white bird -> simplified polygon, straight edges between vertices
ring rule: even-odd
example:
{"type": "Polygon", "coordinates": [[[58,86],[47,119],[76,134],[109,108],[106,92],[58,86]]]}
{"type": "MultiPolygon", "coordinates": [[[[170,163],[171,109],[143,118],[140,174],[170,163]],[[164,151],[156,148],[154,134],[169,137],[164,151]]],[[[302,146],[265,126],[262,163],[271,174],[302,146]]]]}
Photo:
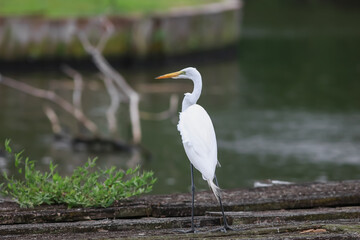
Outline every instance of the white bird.
{"type": "Polygon", "coordinates": [[[179,117],[178,130],[181,135],[182,141],[186,154],[190,160],[191,170],[192,198],[192,215],[191,230],[187,232],[195,232],[194,225],[194,195],[195,189],[193,177],[193,166],[202,174],[202,178],[206,181],[220,204],[223,216],[224,226],[221,230],[225,231],[231,229],[227,223],[221,200],[220,191],[215,173],[216,165],[220,165],[217,156],[217,144],[215,132],[212,122],[208,114],[204,108],[197,104],[197,102],[201,94],[202,86],[202,79],[200,74],[195,67],[189,67],[179,71],[163,75],[156,78],[157,79],[173,78],[174,79],[188,79],[192,80],[194,84],[194,88],[192,93],[186,93],[182,103],[182,110],[179,117]]]}

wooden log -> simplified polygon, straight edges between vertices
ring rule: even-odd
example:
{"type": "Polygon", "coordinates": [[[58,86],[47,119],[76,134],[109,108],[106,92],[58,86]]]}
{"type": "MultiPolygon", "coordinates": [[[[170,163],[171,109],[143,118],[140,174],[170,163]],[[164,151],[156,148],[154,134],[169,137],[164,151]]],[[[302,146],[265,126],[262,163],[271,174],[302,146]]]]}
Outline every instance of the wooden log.
{"type": "MultiPolygon", "coordinates": [[[[5,225],[0,225],[0,235],[27,234],[37,234],[53,232],[59,233],[74,232],[87,232],[110,231],[126,231],[143,230],[141,231],[156,229],[160,230],[163,229],[170,229],[189,228],[191,225],[191,218],[187,217],[188,218],[155,218],[133,219],[106,219],[95,221],[83,221],[59,223],[43,223],[27,224],[5,225]]],[[[220,218],[216,217],[206,217],[202,216],[197,218],[195,223],[197,228],[218,225],[220,225],[220,218]]]]}
{"type": "Polygon", "coordinates": [[[107,219],[96,221],[88,221],[57,223],[27,224],[5,225],[0,225],[0,239],[8,239],[12,236],[16,239],[43,239],[102,239],[114,238],[121,239],[125,237],[133,239],[205,239],[209,238],[214,239],[315,239],[357,239],[360,233],[360,228],[357,221],[339,221],[335,223],[330,221],[314,222],[303,222],[295,224],[291,222],[280,224],[254,224],[233,226],[234,231],[222,232],[210,232],[220,224],[219,218],[211,218],[202,216],[196,218],[196,227],[199,233],[193,234],[188,234],[178,233],[182,230],[190,229],[190,217],[182,218],[154,218],[132,219],[107,219]]]}
{"type": "MultiPolygon", "coordinates": [[[[317,221],[339,219],[360,219],[360,207],[356,207],[348,207],[326,208],[297,209],[291,210],[284,210],[262,211],[226,212],[226,215],[231,218],[234,224],[251,224],[274,223],[285,223],[291,221],[295,221],[299,222],[304,221],[317,221]]],[[[207,212],[206,215],[213,217],[217,216],[220,217],[222,216],[221,212],[207,212]]]]}
{"type": "MultiPolygon", "coordinates": [[[[64,205],[50,206],[45,205],[30,209],[21,209],[16,203],[7,201],[0,203],[0,224],[40,223],[47,222],[62,222],[86,220],[113,218],[154,217],[183,217],[190,216],[191,212],[191,198],[190,194],[173,194],[171,195],[148,195],[141,197],[135,197],[121,201],[117,201],[111,208],[83,208],[67,209],[64,205]]],[[[226,211],[238,212],[239,211],[258,211],[288,209],[298,209],[324,207],[360,206],[360,181],[343,181],[343,182],[299,184],[293,185],[246,189],[226,190],[223,193],[224,205],[226,211]]],[[[219,211],[219,206],[211,192],[202,192],[196,194],[195,210],[195,215],[202,216],[208,211],[219,211]]]]}
{"type": "Polygon", "coordinates": [[[71,144],[74,149],[77,150],[87,149],[92,151],[105,152],[112,152],[117,151],[126,152],[130,152],[131,150],[136,148],[136,146],[132,144],[129,144],[120,140],[106,138],[77,136],[71,139],[71,144]]]}
{"type": "Polygon", "coordinates": [[[11,224],[41,223],[62,222],[81,221],[98,220],[110,218],[112,219],[123,218],[129,218],[142,217],[150,215],[151,209],[144,205],[140,205],[131,207],[127,206],[125,207],[107,208],[92,208],[84,209],[80,208],[74,209],[66,209],[57,206],[52,209],[40,209],[42,208],[36,210],[30,209],[27,211],[22,211],[10,212],[12,211],[1,212],[0,218],[0,222],[2,225],[11,224]]]}
{"type": "MultiPolygon", "coordinates": [[[[360,204],[360,180],[349,181],[322,183],[311,183],[288,185],[280,185],[269,187],[228,190],[223,191],[223,202],[226,211],[252,211],[307,208],[324,207],[349,206],[356,206],[360,204]]],[[[189,194],[177,194],[170,197],[165,195],[151,196],[146,196],[141,199],[146,202],[152,205],[152,216],[189,216],[191,208],[191,199],[189,194]]],[[[219,211],[218,204],[211,192],[204,192],[196,194],[196,204],[195,215],[204,215],[206,211],[219,211]]]]}

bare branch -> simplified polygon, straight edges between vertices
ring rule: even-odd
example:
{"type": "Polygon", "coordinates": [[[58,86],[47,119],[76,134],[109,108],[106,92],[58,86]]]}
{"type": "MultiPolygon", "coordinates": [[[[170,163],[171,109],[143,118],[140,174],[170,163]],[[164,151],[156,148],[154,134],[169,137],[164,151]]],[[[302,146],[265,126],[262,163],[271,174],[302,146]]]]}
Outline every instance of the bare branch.
{"type": "Polygon", "coordinates": [[[139,104],[139,100],[140,100],[137,94],[135,95],[131,95],[130,98],[130,104],[129,108],[130,112],[130,118],[132,125],[133,142],[137,144],[141,142],[141,128],[140,121],[139,104]]]}
{"type": "Polygon", "coordinates": [[[114,28],[113,24],[106,18],[102,17],[100,19],[100,23],[102,23],[105,28],[105,32],[100,39],[98,43],[96,48],[101,52],[102,52],[107,42],[111,36],[114,32],[114,28]]]}
{"type": "Polygon", "coordinates": [[[50,122],[52,127],[52,132],[53,130],[54,134],[60,135],[61,131],[61,128],[58,117],[56,113],[52,108],[47,105],[46,104],[43,108],[44,111],[50,122]]]}
{"type": "MultiPolygon", "coordinates": [[[[109,29],[109,34],[105,34],[100,41],[101,45],[100,43],[96,48],[91,44],[84,32],[79,32],[78,36],[84,48],[92,57],[95,64],[102,73],[107,77],[113,80],[116,84],[119,89],[128,97],[129,101],[130,120],[132,125],[132,131],[133,139],[134,143],[141,143],[141,127],[140,123],[139,102],[140,97],[138,93],[130,87],[121,74],[111,67],[107,60],[103,56],[101,52],[101,47],[104,46],[107,40],[112,33],[109,29]]],[[[107,20],[106,23],[109,26],[106,28],[110,29],[111,22],[107,20]]]]}
{"type": "Polygon", "coordinates": [[[111,99],[111,103],[106,113],[110,133],[114,136],[116,135],[118,127],[117,126],[116,111],[117,113],[120,103],[121,99],[120,98],[120,94],[114,85],[112,80],[105,76],[103,76],[103,78],[106,88],[111,99]]]}
{"type": "Polygon", "coordinates": [[[83,81],[82,75],[80,73],[66,65],[65,64],[62,68],[62,69],[68,76],[72,78],[74,82],[73,101],[73,105],[77,108],[81,110],[82,110],[82,103],[81,103],[83,87],[84,86],[83,81]]]}
{"type": "MultiPolygon", "coordinates": [[[[63,64],[62,69],[66,75],[67,74],[70,78],[72,78],[74,82],[73,99],[73,103],[74,107],[78,108],[79,110],[83,111],[82,106],[82,94],[84,85],[82,75],[77,71],[70,67],[66,65],[64,65],[63,64]]],[[[78,132],[82,132],[82,125],[78,126],[78,132]]]]}
{"type": "Polygon", "coordinates": [[[128,97],[133,94],[138,96],[137,92],[132,89],[125,80],[123,76],[118,72],[110,66],[110,65],[99,50],[90,44],[90,43],[84,32],[80,32],[78,35],[80,40],[81,41],[83,45],[85,50],[91,55],[94,61],[94,62],[100,71],[106,76],[114,80],[115,82],[118,86],[128,97]]]}
{"type": "Polygon", "coordinates": [[[179,98],[177,94],[172,94],[169,101],[169,109],[158,113],[140,112],[140,115],[142,119],[149,120],[164,120],[173,116],[176,114],[178,107],[179,98]]]}
{"type": "Polygon", "coordinates": [[[95,135],[99,135],[98,128],[91,120],[87,118],[81,110],[75,107],[70,103],[52,91],[45,90],[36,88],[22,82],[6,77],[2,76],[0,80],[0,83],[33,96],[46,99],[53,102],[58,105],[73,116],[77,120],[83,124],[89,131],[95,135]]]}
{"type": "Polygon", "coordinates": [[[140,124],[139,103],[140,98],[138,93],[129,86],[121,74],[114,70],[107,61],[97,49],[93,49],[93,51],[89,52],[92,56],[95,63],[98,68],[103,74],[109,78],[111,78],[118,87],[128,98],[130,103],[129,106],[130,115],[130,119],[132,126],[132,131],[133,139],[134,143],[141,143],[141,128],[140,124]]]}
{"type": "Polygon", "coordinates": [[[85,51],[87,52],[91,55],[93,54],[89,53],[93,51],[95,50],[95,47],[93,47],[83,31],[79,31],[81,32],[78,32],[78,37],[81,42],[83,46],[85,51]]]}

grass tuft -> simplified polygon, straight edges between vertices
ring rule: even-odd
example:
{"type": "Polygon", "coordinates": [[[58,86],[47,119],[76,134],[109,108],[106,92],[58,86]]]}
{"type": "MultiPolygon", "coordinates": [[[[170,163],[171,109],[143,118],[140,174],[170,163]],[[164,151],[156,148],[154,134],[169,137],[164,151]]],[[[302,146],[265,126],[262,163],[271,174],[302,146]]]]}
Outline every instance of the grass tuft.
{"type": "Polygon", "coordinates": [[[146,13],[156,11],[162,11],[176,7],[193,6],[215,2],[219,2],[221,0],[183,0],[179,1],[159,0],[134,0],[130,1],[122,0],[74,0],[70,1],[58,0],[0,0],[0,15],[5,16],[20,16],[33,15],[44,16],[52,18],[97,16],[100,15],[117,15],[131,13],[146,13]]]}
{"type": "Polygon", "coordinates": [[[149,171],[140,172],[139,166],[134,169],[129,169],[125,172],[114,167],[107,169],[96,169],[96,159],[89,159],[84,166],[76,168],[71,176],[62,177],[56,171],[57,166],[51,162],[49,166],[49,172],[43,173],[35,169],[35,161],[23,157],[23,151],[16,153],[12,153],[9,140],[5,140],[5,148],[8,153],[13,155],[15,160],[14,162],[19,174],[24,178],[21,180],[10,177],[4,171],[2,174],[6,182],[0,184],[0,193],[11,197],[20,204],[20,207],[32,207],[44,204],[52,205],[53,204],[66,204],[69,208],[76,207],[107,207],[112,205],[114,201],[145,193],[150,192],[156,180],[153,176],[153,172],[149,171]]]}

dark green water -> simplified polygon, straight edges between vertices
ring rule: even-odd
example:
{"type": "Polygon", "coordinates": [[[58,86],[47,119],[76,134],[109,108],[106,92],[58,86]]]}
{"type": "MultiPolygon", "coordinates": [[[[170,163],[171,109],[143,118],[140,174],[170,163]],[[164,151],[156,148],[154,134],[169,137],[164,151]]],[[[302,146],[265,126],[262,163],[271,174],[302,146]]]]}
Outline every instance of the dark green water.
{"type": "MultiPolygon", "coordinates": [[[[158,75],[193,65],[203,74],[204,88],[199,103],[207,110],[213,121],[218,139],[219,157],[222,167],[217,170],[220,185],[225,188],[250,187],[256,180],[272,179],[298,182],[360,179],[360,5],[355,1],[277,1],[258,0],[245,2],[242,35],[238,48],[238,57],[232,60],[200,62],[196,60],[186,63],[134,70],[119,69],[142,95],[141,110],[157,112],[167,108],[170,93],[176,93],[182,98],[182,89],[192,90],[189,82],[178,80],[161,82],[171,87],[165,92],[151,92],[149,84],[159,83],[152,79],[158,75]]],[[[85,162],[88,156],[99,156],[99,164],[104,167],[114,165],[125,167],[140,163],[145,169],[154,171],[158,181],[154,189],[154,193],[187,192],[190,181],[189,164],[184,152],[176,127],[177,119],[158,121],[142,121],[143,135],[143,145],[153,153],[150,161],[131,154],[108,154],[81,152],[73,152],[65,143],[53,143],[50,126],[42,111],[42,101],[0,86],[0,141],[10,137],[18,150],[24,148],[31,157],[39,160],[39,167],[46,168],[51,159],[59,165],[59,172],[69,174],[73,168],[85,162]]],[[[84,108],[106,133],[106,121],[104,116],[109,99],[101,83],[90,74],[84,98],[84,108]]],[[[71,97],[71,81],[60,74],[39,72],[14,75],[33,85],[53,89],[64,96],[71,97]]],[[[120,134],[126,138],[130,133],[126,120],[121,120],[120,134]]],[[[208,189],[205,183],[197,173],[195,184],[200,189],[208,189]]],[[[0,157],[0,168],[13,171],[12,165],[0,157]]],[[[61,118],[71,129],[76,126],[66,114],[61,114],[61,118]]],[[[126,111],[123,105],[122,113],[126,111]]]]}

